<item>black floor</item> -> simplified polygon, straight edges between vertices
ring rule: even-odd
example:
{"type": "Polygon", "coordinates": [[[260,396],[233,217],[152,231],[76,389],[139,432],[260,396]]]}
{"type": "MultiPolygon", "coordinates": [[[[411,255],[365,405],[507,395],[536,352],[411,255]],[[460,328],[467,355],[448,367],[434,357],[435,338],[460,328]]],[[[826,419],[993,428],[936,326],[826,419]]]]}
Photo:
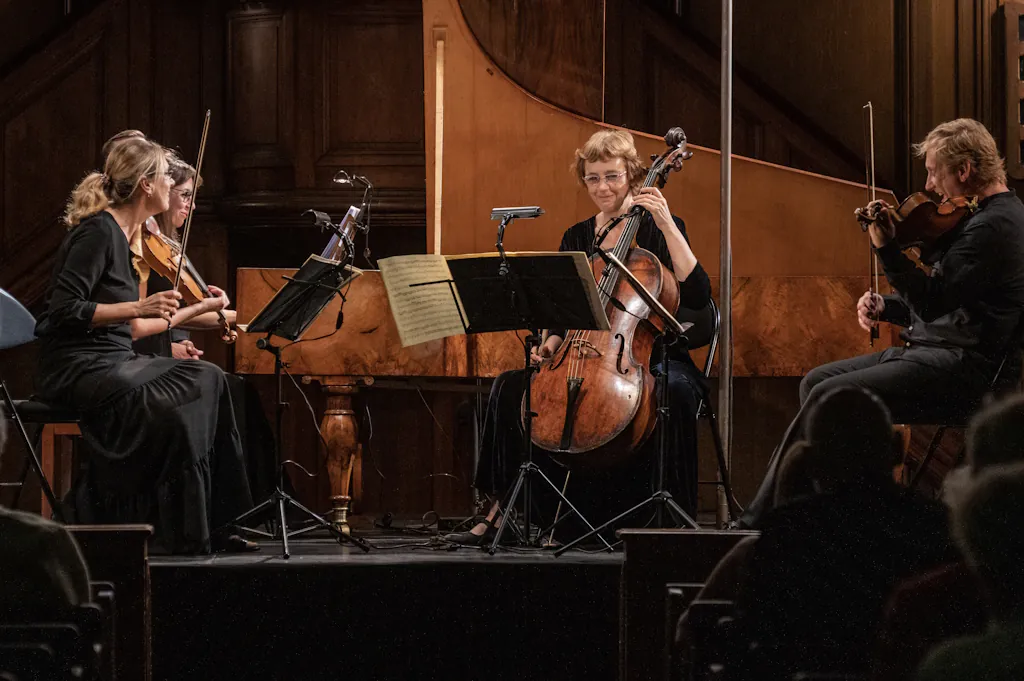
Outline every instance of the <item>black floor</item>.
{"type": "Polygon", "coordinates": [[[264,542],[261,553],[198,558],[158,557],[151,558],[154,660],[154,680],[214,680],[423,679],[466,680],[486,679],[610,681],[616,677],[618,629],[618,586],[622,554],[569,552],[559,557],[537,550],[503,550],[493,556],[477,549],[449,550],[430,546],[426,538],[369,537],[376,548],[367,554],[326,539],[293,540],[291,559],[280,558],[280,543],[264,542]]]}

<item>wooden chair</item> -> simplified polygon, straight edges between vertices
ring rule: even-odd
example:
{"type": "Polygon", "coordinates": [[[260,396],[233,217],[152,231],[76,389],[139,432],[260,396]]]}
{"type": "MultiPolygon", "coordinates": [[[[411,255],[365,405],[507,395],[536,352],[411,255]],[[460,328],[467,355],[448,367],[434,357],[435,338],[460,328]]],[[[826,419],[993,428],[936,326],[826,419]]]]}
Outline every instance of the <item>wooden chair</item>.
{"type": "Polygon", "coordinates": [[[54,493],[56,464],[56,438],[62,436],[75,436],[81,434],[78,426],[79,414],[73,411],[54,407],[37,400],[16,400],[12,399],[5,383],[0,378],[0,387],[6,407],[5,412],[6,418],[13,422],[23,441],[26,451],[26,460],[19,481],[13,484],[17,489],[12,506],[17,507],[30,470],[36,474],[41,488],[41,515],[65,522],[57,499],[54,493]],[[34,446],[26,429],[26,424],[39,426],[39,432],[34,446]]]}
{"type": "MultiPolygon", "coordinates": [[[[957,419],[943,424],[897,424],[896,429],[902,431],[904,440],[904,454],[898,481],[913,490],[918,489],[937,496],[947,473],[962,463],[965,455],[967,419],[957,419]]],[[[1024,330],[1017,329],[988,387],[991,394],[1004,395],[1020,390],[1020,380],[1015,383],[1005,379],[1010,363],[1021,352],[1024,330]]]]}

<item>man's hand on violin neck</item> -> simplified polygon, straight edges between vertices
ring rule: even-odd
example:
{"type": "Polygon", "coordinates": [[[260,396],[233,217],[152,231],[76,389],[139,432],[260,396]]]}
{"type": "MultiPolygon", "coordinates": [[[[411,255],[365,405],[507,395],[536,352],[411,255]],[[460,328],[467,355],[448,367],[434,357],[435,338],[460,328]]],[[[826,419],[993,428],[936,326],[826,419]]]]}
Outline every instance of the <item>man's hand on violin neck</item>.
{"type": "Polygon", "coordinates": [[[868,204],[866,211],[870,218],[868,225],[868,232],[874,247],[881,248],[895,238],[895,224],[892,219],[891,206],[882,200],[876,200],[868,204]]]}

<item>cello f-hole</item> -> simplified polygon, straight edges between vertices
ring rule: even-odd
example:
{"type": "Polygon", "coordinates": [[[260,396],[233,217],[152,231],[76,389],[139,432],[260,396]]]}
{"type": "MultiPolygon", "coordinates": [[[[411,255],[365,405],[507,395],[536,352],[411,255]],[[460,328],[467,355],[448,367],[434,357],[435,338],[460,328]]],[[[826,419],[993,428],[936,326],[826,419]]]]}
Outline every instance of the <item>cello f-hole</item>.
{"type": "Polygon", "coordinates": [[[624,355],[625,345],[625,337],[620,333],[615,333],[614,339],[620,341],[619,349],[617,354],[616,367],[621,374],[628,374],[628,369],[622,369],[622,360],[624,355]]]}

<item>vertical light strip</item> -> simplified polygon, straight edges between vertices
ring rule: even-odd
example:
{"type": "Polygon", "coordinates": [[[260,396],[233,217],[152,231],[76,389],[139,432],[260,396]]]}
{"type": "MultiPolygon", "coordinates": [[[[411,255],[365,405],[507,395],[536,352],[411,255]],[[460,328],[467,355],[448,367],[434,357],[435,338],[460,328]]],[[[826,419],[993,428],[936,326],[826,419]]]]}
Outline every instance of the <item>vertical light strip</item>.
{"type": "MultiPolygon", "coordinates": [[[[733,101],[732,38],[733,32],[733,0],[722,0],[721,39],[721,215],[720,238],[720,308],[721,312],[720,341],[721,349],[719,369],[718,402],[718,422],[728,474],[731,479],[732,455],[733,357],[732,309],[731,174],[733,101]]],[[[723,485],[719,487],[717,518],[720,527],[728,517],[728,502],[723,485]]]]}
{"type": "Polygon", "coordinates": [[[603,14],[602,21],[602,79],[601,92],[602,96],[601,107],[601,121],[606,123],[606,116],[605,112],[606,102],[606,69],[607,47],[607,0],[602,3],[603,14]]]}
{"type": "Polygon", "coordinates": [[[443,177],[444,119],[444,76],[446,33],[444,29],[434,28],[435,54],[435,124],[434,195],[434,254],[441,255],[441,233],[443,177]]]}

